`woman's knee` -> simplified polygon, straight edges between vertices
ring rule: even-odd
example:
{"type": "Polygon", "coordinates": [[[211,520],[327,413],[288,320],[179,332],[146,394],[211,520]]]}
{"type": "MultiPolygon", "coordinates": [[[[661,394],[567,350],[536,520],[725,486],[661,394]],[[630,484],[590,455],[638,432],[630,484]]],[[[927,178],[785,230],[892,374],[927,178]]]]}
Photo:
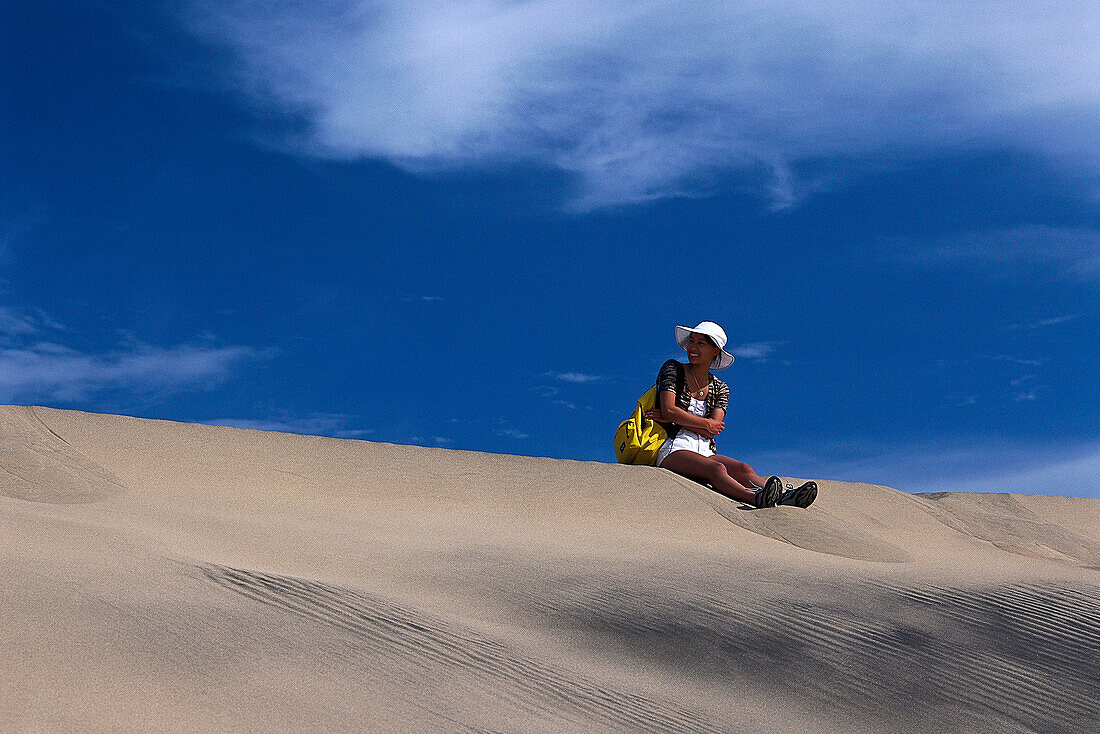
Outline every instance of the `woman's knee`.
{"type": "Polygon", "coordinates": [[[730,477],[727,466],[720,461],[713,459],[708,459],[707,464],[707,477],[712,481],[730,477]]]}
{"type": "Polygon", "coordinates": [[[750,466],[746,463],[724,456],[714,458],[720,462],[725,468],[731,476],[742,475],[753,472],[750,466]]]}
{"type": "Polygon", "coordinates": [[[727,466],[728,470],[730,471],[731,475],[743,477],[753,476],[754,472],[751,466],[746,463],[741,461],[733,460],[727,466]]]}

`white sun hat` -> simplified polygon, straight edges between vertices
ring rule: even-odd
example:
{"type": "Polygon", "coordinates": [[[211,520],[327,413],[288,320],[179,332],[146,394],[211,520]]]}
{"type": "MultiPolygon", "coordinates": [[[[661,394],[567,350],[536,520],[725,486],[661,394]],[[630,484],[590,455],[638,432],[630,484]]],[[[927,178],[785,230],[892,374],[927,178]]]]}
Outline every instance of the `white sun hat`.
{"type": "Polygon", "coordinates": [[[716,370],[724,369],[734,362],[734,355],[728,352],[724,348],[728,340],[725,331],[717,323],[709,321],[702,321],[695,327],[676,326],[675,331],[677,343],[686,351],[688,338],[691,333],[697,333],[710,337],[721,351],[712,362],[710,368],[716,370]]]}

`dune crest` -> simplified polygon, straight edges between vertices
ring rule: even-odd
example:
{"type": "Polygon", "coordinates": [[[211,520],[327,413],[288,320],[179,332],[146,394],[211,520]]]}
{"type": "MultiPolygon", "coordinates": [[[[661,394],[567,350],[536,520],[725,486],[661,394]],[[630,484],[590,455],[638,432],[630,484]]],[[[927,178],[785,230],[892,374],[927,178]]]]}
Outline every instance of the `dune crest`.
{"type": "Polygon", "coordinates": [[[1056,523],[1038,516],[1016,497],[1009,494],[985,494],[965,495],[950,493],[931,493],[918,496],[927,501],[944,523],[960,532],[988,542],[1001,549],[1029,557],[1075,562],[1085,566],[1100,567],[1100,542],[1056,523]]]}
{"type": "MultiPolygon", "coordinates": [[[[826,509],[824,500],[811,514],[794,507],[780,506],[765,512],[757,512],[747,506],[731,502],[709,490],[679,477],[673,479],[688,487],[719,514],[740,527],[755,533],[805,550],[852,559],[890,563],[904,563],[911,560],[909,552],[877,534],[826,509]]],[[[821,481],[819,485],[825,494],[836,491],[840,483],[821,481]]],[[[867,484],[867,491],[897,491],[867,484]]]]}
{"type": "Polygon", "coordinates": [[[57,503],[88,503],[109,497],[125,489],[120,480],[108,470],[90,460],[52,430],[42,421],[33,407],[11,407],[4,408],[0,416],[0,495],[36,502],[57,503]]]}
{"type": "Polygon", "coordinates": [[[752,510],[660,469],[411,447],[36,408],[0,407],[0,704],[2,730],[605,732],[873,731],[922,732],[1095,732],[1100,724],[1100,569],[1100,500],[999,495],[910,495],[882,486],[820,480],[821,498],[809,509],[752,510]]]}

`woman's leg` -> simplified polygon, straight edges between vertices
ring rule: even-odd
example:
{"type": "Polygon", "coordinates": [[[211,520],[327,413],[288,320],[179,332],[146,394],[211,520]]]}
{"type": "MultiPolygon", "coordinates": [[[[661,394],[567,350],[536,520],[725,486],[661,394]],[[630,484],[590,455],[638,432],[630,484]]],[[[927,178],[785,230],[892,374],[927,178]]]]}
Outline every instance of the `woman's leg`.
{"type": "Polygon", "coordinates": [[[765,486],[766,478],[760,476],[746,463],[721,455],[716,455],[712,458],[722,463],[726,468],[727,472],[735,481],[744,486],[750,486],[761,487],[765,486]]]}
{"type": "Polygon", "coordinates": [[[721,457],[705,457],[690,450],[679,450],[671,453],[661,462],[661,467],[690,478],[701,481],[709,482],[715,490],[731,498],[750,504],[755,504],[756,496],[754,492],[747,489],[731,476],[723,462],[716,460],[721,457]]]}

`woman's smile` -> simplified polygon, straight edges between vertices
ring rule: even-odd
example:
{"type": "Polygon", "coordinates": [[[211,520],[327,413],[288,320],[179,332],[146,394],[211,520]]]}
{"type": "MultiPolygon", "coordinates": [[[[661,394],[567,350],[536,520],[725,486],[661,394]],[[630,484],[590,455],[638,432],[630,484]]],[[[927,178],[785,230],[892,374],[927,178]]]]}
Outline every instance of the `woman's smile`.
{"type": "Polygon", "coordinates": [[[705,360],[708,364],[712,361],[719,350],[719,348],[707,341],[707,337],[696,333],[691,333],[684,345],[690,363],[696,364],[701,360],[705,360]]]}

